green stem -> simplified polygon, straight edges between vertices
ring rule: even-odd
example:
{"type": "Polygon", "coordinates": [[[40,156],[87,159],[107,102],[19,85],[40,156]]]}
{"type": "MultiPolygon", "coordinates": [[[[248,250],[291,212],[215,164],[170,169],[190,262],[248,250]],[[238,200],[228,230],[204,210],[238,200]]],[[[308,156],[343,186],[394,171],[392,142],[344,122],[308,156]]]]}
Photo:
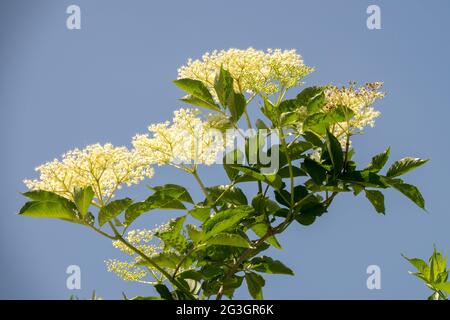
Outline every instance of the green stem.
{"type": "Polygon", "coordinates": [[[115,239],[121,242],[127,247],[138,255],[153,267],[157,270],[169,280],[173,286],[184,293],[193,300],[196,300],[195,296],[185,288],[179,281],[174,278],[165,270],[157,264],[150,258],[137,248],[124,239],[111,222],[109,224],[113,231],[115,235],[115,239]]]}
{"type": "Polygon", "coordinates": [[[211,205],[215,212],[219,211],[218,210],[215,205],[215,203],[210,194],[203,183],[199,176],[196,169],[190,172],[192,174],[199,185],[207,200],[209,205],[211,205]]]}

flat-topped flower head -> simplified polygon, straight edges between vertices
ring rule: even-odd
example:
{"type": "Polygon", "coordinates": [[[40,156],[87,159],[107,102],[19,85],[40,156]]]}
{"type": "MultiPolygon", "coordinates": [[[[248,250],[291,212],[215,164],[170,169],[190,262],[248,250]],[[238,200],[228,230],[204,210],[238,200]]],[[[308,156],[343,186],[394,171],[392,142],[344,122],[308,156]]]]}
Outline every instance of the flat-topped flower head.
{"type": "Polygon", "coordinates": [[[374,82],[368,83],[365,86],[357,88],[353,82],[347,87],[342,87],[330,86],[326,92],[326,102],[324,109],[328,111],[341,106],[345,106],[351,109],[356,114],[347,122],[342,122],[332,128],[333,134],[338,137],[342,136],[348,131],[352,132],[356,130],[361,131],[367,126],[373,127],[375,123],[375,119],[380,116],[380,112],[374,109],[372,105],[373,105],[375,101],[384,97],[386,93],[378,91],[384,83],[379,82],[374,82]]]}
{"type": "Polygon", "coordinates": [[[111,144],[96,144],[87,146],[84,150],[75,149],[70,151],[63,155],[61,160],[56,159],[46,163],[36,168],[36,171],[40,173],[39,179],[33,180],[23,180],[27,187],[32,190],[42,190],[56,193],[73,201],[73,193],[75,188],[83,188],[91,186],[98,200],[107,202],[112,198],[116,190],[120,189],[123,184],[130,185],[137,184],[145,178],[153,176],[153,169],[149,167],[147,162],[137,153],[125,147],[115,147],[111,144]]]}
{"type": "Polygon", "coordinates": [[[149,164],[156,164],[160,165],[169,164],[175,165],[184,164],[203,164],[210,165],[214,163],[217,157],[224,149],[223,135],[219,130],[213,127],[214,122],[204,121],[199,117],[200,111],[197,109],[180,109],[174,112],[174,117],[172,123],[167,122],[150,125],[148,129],[152,134],[151,138],[146,134],[136,135],[133,139],[133,144],[136,150],[142,158],[146,158],[149,164]]]}
{"type": "Polygon", "coordinates": [[[202,81],[210,90],[214,97],[215,95],[213,88],[215,79],[221,67],[229,71],[235,82],[234,81],[235,90],[242,93],[247,92],[253,94],[263,94],[268,95],[276,93],[281,89],[287,89],[298,85],[304,77],[314,71],[314,69],[305,65],[300,55],[294,50],[268,49],[266,52],[250,48],[244,50],[238,49],[232,49],[205,53],[200,60],[188,60],[187,65],[181,67],[178,71],[178,78],[188,78],[202,81]]]}

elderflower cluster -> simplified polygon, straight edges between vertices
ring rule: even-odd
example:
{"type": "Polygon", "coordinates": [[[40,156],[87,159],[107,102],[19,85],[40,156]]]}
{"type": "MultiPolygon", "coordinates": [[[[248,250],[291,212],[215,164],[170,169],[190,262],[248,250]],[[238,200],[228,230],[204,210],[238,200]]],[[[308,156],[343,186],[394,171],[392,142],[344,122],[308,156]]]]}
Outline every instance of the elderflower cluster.
{"type": "MultiPolygon", "coordinates": [[[[129,256],[132,259],[128,261],[123,261],[116,259],[110,259],[105,261],[108,272],[113,272],[125,281],[133,281],[145,283],[152,283],[145,280],[148,276],[162,280],[162,275],[155,269],[150,266],[139,266],[138,264],[142,262],[142,258],[122,242],[118,240],[112,242],[113,246],[129,256]]],[[[128,232],[125,238],[127,242],[150,258],[163,251],[163,247],[160,242],[156,241],[155,236],[156,233],[166,231],[169,227],[169,222],[153,229],[142,229],[132,230],[128,232]]]]}
{"type": "Polygon", "coordinates": [[[382,86],[384,84],[380,82],[375,82],[371,83],[368,83],[364,86],[356,89],[354,83],[350,83],[349,87],[345,87],[339,88],[335,86],[331,86],[326,92],[326,103],[324,107],[325,110],[329,110],[341,106],[345,106],[351,109],[356,114],[349,121],[340,123],[332,128],[333,134],[338,137],[342,137],[346,132],[354,130],[363,130],[363,128],[367,126],[374,127],[375,119],[380,116],[380,112],[375,110],[372,106],[375,101],[384,97],[385,93],[378,91],[382,86]]]}
{"type": "Polygon", "coordinates": [[[220,130],[213,127],[215,122],[203,121],[198,116],[201,112],[197,109],[180,109],[174,112],[174,117],[172,123],[167,122],[150,125],[148,129],[152,134],[151,138],[146,134],[136,135],[133,139],[133,145],[141,157],[147,159],[148,163],[161,165],[168,164],[176,165],[181,164],[201,164],[212,165],[224,149],[224,137],[220,130]]]}
{"type": "Polygon", "coordinates": [[[135,266],[134,262],[121,261],[116,259],[111,259],[106,261],[105,262],[107,267],[107,271],[115,273],[118,276],[125,281],[132,281],[144,283],[149,283],[143,279],[147,276],[147,272],[141,267],[135,266]]]}
{"type": "Polygon", "coordinates": [[[213,88],[215,79],[221,67],[229,71],[235,82],[234,81],[235,90],[242,93],[247,92],[253,94],[273,94],[277,92],[282,88],[287,89],[298,85],[303,78],[315,70],[305,65],[300,55],[294,50],[268,49],[266,52],[250,48],[244,50],[236,49],[222,50],[204,54],[201,59],[197,60],[189,59],[186,65],[178,69],[178,78],[188,78],[202,81],[210,90],[213,96],[216,96],[213,88]]]}
{"type": "Polygon", "coordinates": [[[139,183],[146,177],[152,177],[154,172],[148,165],[144,158],[134,151],[130,151],[125,147],[115,147],[111,144],[99,145],[101,144],[88,145],[84,150],[75,149],[68,152],[62,156],[62,160],[55,159],[36,168],[36,171],[40,173],[39,179],[33,180],[23,180],[27,187],[32,190],[43,190],[56,193],[73,201],[73,193],[75,188],[84,188],[88,186],[92,186],[96,198],[103,201],[107,201],[113,197],[115,191],[121,188],[123,184],[131,185],[139,183]]]}

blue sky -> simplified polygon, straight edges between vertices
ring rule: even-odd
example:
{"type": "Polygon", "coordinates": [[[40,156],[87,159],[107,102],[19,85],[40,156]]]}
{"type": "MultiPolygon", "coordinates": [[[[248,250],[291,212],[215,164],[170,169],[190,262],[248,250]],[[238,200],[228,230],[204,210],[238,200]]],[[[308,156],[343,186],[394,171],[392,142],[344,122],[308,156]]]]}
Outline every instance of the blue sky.
{"type": "MultiPolygon", "coordinates": [[[[182,93],[170,83],[176,77],[177,68],[190,57],[195,58],[212,49],[243,48],[295,48],[316,71],[306,79],[307,85],[333,83],[340,85],[349,82],[384,81],[388,96],[376,106],[382,113],[375,127],[354,140],[357,161],[364,165],[375,155],[391,145],[393,160],[409,155],[432,159],[427,165],[408,175],[406,179],[420,188],[427,202],[426,214],[394,190],[386,193],[387,216],[377,215],[363,196],[344,195],[335,201],[327,214],[310,227],[293,226],[281,238],[285,250],[271,250],[270,254],[283,261],[296,272],[296,277],[268,276],[265,298],[306,299],[421,299],[429,296],[429,291],[406,271],[412,270],[399,254],[428,258],[434,244],[446,252],[450,252],[448,196],[449,160],[450,154],[448,139],[450,50],[448,18],[450,4],[447,0],[413,1],[310,0],[306,1],[155,1],[17,0],[0,2],[0,86],[1,180],[0,250],[2,257],[0,268],[0,298],[45,298],[66,299],[72,294],[87,298],[94,288],[104,298],[120,298],[122,291],[130,295],[153,295],[153,289],[144,285],[127,283],[105,271],[104,260],[120,256],[108,241],[79,226],[57,221],[28,219],[15,215],[25,199],[18,192],[25,190],[21,179],[34,176],[34,167],[73,148],[97,142],[127,145],[134,134],[145,131],[148,124],[169,119],[173,111],[182,105],[176,99],[182,93]],[[72,31],[65,29],[66,9],[69,4],[78,4],[82,11],[82,30],[72,31]],[[80,265],[82,274],[82,290],[71,291],[66,288],[66,267],[73,264],[80,265]],[[366,267],[372,264],[380,265],[382,275],[382,290],[368,290],[366,286],[366,267]],[[381,7],[382,30],[368,30],[366,8],[371,3],[381,7]]],[[[194,181],[168,168],[158,168],[153,185],[175,182],[194,188],[194,181]]],[[[169,212],[154,212],[141,218],[138,227],[152,226],[177,215],[169,212]]],[[[211,185],[225,182],[220,168],[212,167],[201,171],[211,185]]],[[[139,200],[146,196],[145,187],[139,186],[129,190],[139,200]]],[[[238,298],[248,298],[245,286],[236,294],[238,298]]],[[[193,196],[200,200],[200,192],[195,189],[193,196]]]]}

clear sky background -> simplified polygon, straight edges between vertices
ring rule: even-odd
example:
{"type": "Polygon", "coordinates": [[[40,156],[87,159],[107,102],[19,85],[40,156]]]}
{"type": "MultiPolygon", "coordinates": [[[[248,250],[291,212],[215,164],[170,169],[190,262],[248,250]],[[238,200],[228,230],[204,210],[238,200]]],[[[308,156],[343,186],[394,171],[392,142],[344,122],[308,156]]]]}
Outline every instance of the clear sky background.
{"type": "MultiPolygon", "coordinates": [[[[448,123],[450,116],[449,80],[450,63],[449,24],[450,4],[448,0],[420,1],[334,1],[235,1],[173,1],[1,0],[0,5],[0,135],[1,149],[0,209],[0,298],[66,299],[72,294],[87,299],[94,288],[104,298],[120,298],[122,290],[129,296],[154,294],[153,287],[125,282],[105,270],[104,259],[122,257],[109,241],[79,226],[59,221],[31,219],[15,215],[25,200],[18,191],[24,191],[23,178],[35,177],[33,167],[59,156],[67,150],[97,142],[127,145],[134,134],[145,131],[148,124],[171,118],[172,112],[182,105],[176,100],[182,93],[170,83],[177,75],[177,68],[190,57],[196,58],[206,51],[231,48],[295,48],[317,71],[306,79],[307,84],[345,84],[349,81],[384,81],[388,96],[377,105],[382,114],[375,127],[354,140],[357,162],[364,165],[376,154],[391,146],[393,160],[409,155],[432,159],[427,165],[407,175],[406,179],[420,188],[427,202],[428,213],[422,211],[395,190],[386,192],[387,216],[377,215],[364,196],[354,197],[350,194],[338,197],[327,214],[310,227],[293,225],[281,238],[285,250],[271,250],[270,254],[283,261],[296,272],[296,276],[270,276],[265,287],[265,297],[271,299],[423,299],[431,293],[407,271],[412,269],[400,254],[425,258],[431,255],[433,244],[450,253],[448,180],[450,176],[448,123]],[[66,30],[66,7],[71,4],[80,5],[82,12],[82,31],[66,30]],[[82,274],[82,290],[69,291],[66,287],[66,267],[73,264],[80,265],[82,274]],[[366,8],[370,3],[381,6],[382,30],[368,30],[366,26],[366,8]],[[366,268],[372,264],[380,265],[382,275],[382,290],[368,290],[366,268]]],[[[159,168],[151,184],[158,185],[172,181],[195,189],[195,181],[168,168],[159,168]]],[[[137,227],[150,227],[177,215],[169,212],[152,212],[140,218],[137,227]]],[[[220,167],[214,167],[200,171],[212,186],[225,181],[220,167]]],[[[146,197],[145,187],[139,186],[129,190],[137,200],[146,197]]],[[[236,298],[248,298],[245,286],[237,292],[236,298]]],[[[202,197],[196,188],[192,193],[198,201],[202,197]]]]}

